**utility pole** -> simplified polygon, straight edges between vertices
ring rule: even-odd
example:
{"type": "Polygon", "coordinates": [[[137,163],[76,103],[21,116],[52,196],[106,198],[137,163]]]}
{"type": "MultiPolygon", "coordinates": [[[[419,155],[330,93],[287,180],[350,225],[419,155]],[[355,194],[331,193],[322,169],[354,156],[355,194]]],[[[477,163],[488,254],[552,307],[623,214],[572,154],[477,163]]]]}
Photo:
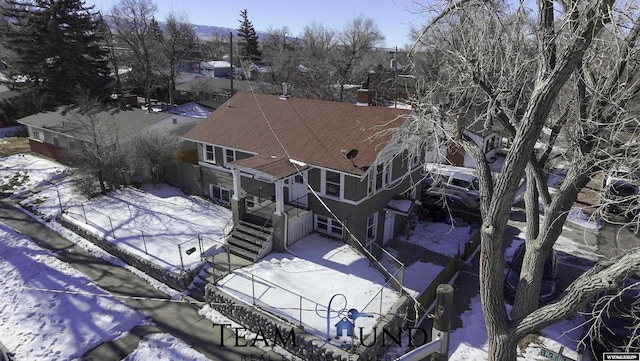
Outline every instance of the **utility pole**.
{"type": "Polygon", "coordinates": [[[397,57],[398,51],[396,45],[395,49],[394,58],[394,87],[395,85],[394,93],[395,91],[394,98],[394,108],[397,108],[398,89],[397,82],[397,75],[398,61],[397,57]]]}
{"type": "MultiPolygon", "coordinates": [[[[234,94],[234,75],[233,54],[233,36],[232,32],[229,33],[230,51],[230,89],[229,100],[234,94]]],[[[230,102],[228,105],[230,106],[230,102]]]]}

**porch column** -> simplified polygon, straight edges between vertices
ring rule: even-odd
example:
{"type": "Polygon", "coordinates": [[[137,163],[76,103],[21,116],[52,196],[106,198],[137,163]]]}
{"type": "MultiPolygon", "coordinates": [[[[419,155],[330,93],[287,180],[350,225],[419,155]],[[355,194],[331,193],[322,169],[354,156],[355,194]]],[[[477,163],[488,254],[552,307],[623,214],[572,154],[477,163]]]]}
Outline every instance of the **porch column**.
{"type": "Polygon", "coordinates": [[[273,228],[272,233],[273,250],[277,252],[286,252],[286,241],[285,237],[287,224],[286,223],[286,218],[284,212],[284,193],[283,189],[284,185],[283,179],[274,181],[276,209],[272,216],[273,228]]]}
{"type": "Polygon", "coordinates": [[[276,180],[274,184],[275,190],[276,213],[281,215],[284,211],[284,189],[283,191],[284,184],[283,180],[276,180]]]}
{"type": "Polygon", "coordinates": [[[244,197],[242,197],[241,188],[241,177],[240,172],[237,168],[232,168],[233,184],[233,194],[231,198],[231,206],[233,221],[236,226],[240,221],[246,212],[246,205],[244,197]]]}
{"type": "Polygon", "coordinates": [[[233,194],[233,198],[237,200],[240,200],[241,196],[241,178],[240,171],[236,168],[232,168],[233,184],[233,189],[234,193],[233,194]]]}

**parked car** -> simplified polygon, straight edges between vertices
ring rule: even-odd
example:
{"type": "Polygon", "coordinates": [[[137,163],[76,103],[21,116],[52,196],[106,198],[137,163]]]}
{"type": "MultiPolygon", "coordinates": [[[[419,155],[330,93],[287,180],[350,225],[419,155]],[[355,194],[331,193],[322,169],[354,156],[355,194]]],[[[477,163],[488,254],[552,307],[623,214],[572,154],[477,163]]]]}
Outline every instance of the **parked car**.
{"type": "Polygon", "coordinates": [[[471,174],[460,172],[455,172],[448,174],[439,173],[432,171],[422,182],[422,187],[423,191],[429,191],[434,192],[447,193],[466,198],[473,198],[477,203],[479,200],[479,183],[476,177],[471,174]]]}
{"type": "Polygon", "coordinates": [[[595,335],[591,333],[587,341],[592,353],[596,358],[601,359],[603,352],[615,352],[619,351],[632,352],[640,352],[640,343],[637,339],[637,331],[640,327],[640,319],[638,315],[640,312],[640,286],[636,286],[640,280],[640,274],[627,280],[624,284],[624,292],[614,291],[604,295],[608,297],[612,297],[609,306],[605,309],[605,302],[602,302],[602,295],[598,297],[590,304],[591,310],[595,313],[601,313],[601,318],[598,320],[591,320],[591,326],[593,326],[593,322],[597,322],[595,335]],[[635,337],[635,341],[631,340],[635,337]]]}
{"type": "MultiPolygon", "coordinates": [[[[523,261],[527,245],[523,242],[516,250],[511,260],[507,262],[508,269],[505,276],[504,287],[505,299],[512,304],[518,285],[523,261]]],[[[553,300],[556,296],[557,263],[558,263],[556,250],[552,250],[546,259],[542,279],[539,300],[540,304],[546,304],[553,300]]]]}
{"type": "Polygon", "coordinates": [[[635,212],[637,214],[638,202],[638,198],[639,190],[638,186],[630,182],[622,180],[617,180],[606,187],[603,201],[605,202],[605,209],[607,213],[615,215],[621,215],[627,218],[633,218],[635,212]]]}
{"type": "Polygon", "coordinates": [[[438,199],[442,206],[447,206],[451,208],[467,211],[470,210],[479,210],[479,202],[474,197],[456,189],[441,187],[433,187],[422,192],[422,199],[429,198],[429,197],[438,199]]]}
{"type": "Polygon", "coordinates": [[[476,177],[470,174],[458,172],[456,172],[449,176],[447,181],[444,185],[448,188],[457,190],[461,191],[470,196],[473,196],[476,200],[479,199],[479,183],[476,177]]]}

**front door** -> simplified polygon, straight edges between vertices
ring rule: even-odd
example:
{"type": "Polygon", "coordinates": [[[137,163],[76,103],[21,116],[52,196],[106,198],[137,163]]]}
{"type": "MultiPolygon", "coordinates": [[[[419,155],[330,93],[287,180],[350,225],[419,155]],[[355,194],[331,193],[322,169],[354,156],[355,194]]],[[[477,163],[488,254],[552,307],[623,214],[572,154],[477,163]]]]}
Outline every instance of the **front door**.
{"type": "Polygon", "coordinates": [[[303,176],[297,174],[291,178],[290,197],[290,203],[298,206],[306,208],[308,205],[308,189],[307,184],[305,181],[307,178],[307,171],[302,171],[303,176]]]}

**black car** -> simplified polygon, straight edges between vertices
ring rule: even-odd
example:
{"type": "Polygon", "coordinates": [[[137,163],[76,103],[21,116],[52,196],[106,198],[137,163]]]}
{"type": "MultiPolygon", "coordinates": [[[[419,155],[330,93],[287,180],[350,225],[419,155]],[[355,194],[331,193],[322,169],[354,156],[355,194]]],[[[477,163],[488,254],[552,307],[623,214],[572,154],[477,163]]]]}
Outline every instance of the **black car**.
{"type": "Polygon", "coordinates": [[[602,352],[614,352],[618,351],[633,352],[640,352],[640,344],[637,333],[640,332],[640,293],[640,286],[639,282],[640,278],[631,278],[624,283],[624,291],[621,292],[617,291],[599,297],[591,303],[591,309],[594,314],[600,314],[600,319],[591,321],[596,322],[595,329],[595,333],[589,335],[588,339],[592,353],[598,359],[602,359],[602,352]]]}
{"type": "MultiPolygon", "coordinates": [[[[545,304],[554,299],[556,295],[557,263],[557,253],[553,249],[545,261],[541,285],[539,300],[540,304],[545,304]]],[[[525,243],[522,243],[516,250],[511,261],[507,261],[508,269],[507,273],[505,277],[504,286],[505,299],[511,303],[514,299],[520,277],[520,273],[526,249],[525,243]]]]}
{"type": "Polygon", "coordinates": [[[640,193],[637,185],[623,180],[617,180],[609,185],[606,189],[604,196],[605,208],[607,215],[613,215],[622,216],[626,218],[633,218],[637,214],[638,204],[638,194],[640,193]]]}

